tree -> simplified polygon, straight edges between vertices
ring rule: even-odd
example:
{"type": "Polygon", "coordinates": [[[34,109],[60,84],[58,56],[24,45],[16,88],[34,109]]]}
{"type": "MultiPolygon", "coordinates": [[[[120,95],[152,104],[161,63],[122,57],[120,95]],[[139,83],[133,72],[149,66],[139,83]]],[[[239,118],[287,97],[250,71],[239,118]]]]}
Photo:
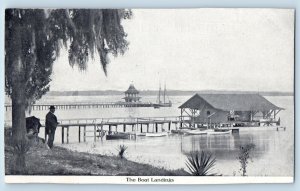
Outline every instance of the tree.
{"type": "Polygon", "coordinates": [[[15,166],[19,173],[23,173],[25,166],[26,141],[25,122],[25,112],[36,100],[41,98],[50,88],[49,84],[51,80],[53,62],[58,58],[62,48],[68,49],[69,58],[69,62],[72,67],[77,65],[80,70],[85,70],[90,57],[92,60],[97,52],[100,57],[100,61],[104,71],[107,75],[106,67],[108,63],[108,55],[118,56],[127,50],[128,44],[121,20],[130,18],[132,14],[130,10],[105,9],[101,10],[75,9],[52,9],[48,10],[38,9],[7,9],[5,12],[5,89],[7,94],[11,97],[12,103],[12,143],[16,150],[16,161],[15,166]]]}

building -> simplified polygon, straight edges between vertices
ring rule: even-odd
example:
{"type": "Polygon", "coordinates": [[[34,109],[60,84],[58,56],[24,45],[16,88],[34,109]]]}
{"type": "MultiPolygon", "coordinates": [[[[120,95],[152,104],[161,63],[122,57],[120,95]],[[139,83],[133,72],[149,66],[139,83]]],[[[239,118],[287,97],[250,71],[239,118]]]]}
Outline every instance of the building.
{"type": "Polygon", "coordinates": [[[135,85],[131,84],[130,85],[127,91],[123,92],[125,93],[125,97],[122,99],[125,99],[125,102],[139,102],[139,101],[141,97],[138,96],[139,92],[134,86],[135,85]]]}
{"type": "Polygon", "coordinates": [[[201,126],[209,125],[216,126],[242,126],[261,125],[261,123],[264,125],[269,125],[273,123],[280,123],[280,119],[277,120],[276,116],[283,108],[278,107],[266,99],[262,96],[258,94],[196,94],[188,100],[179,107],[181,110],[181,116],[188,115],[191,119],[189,122],[189,126],[195,127],[195,123],[201,126]]]}

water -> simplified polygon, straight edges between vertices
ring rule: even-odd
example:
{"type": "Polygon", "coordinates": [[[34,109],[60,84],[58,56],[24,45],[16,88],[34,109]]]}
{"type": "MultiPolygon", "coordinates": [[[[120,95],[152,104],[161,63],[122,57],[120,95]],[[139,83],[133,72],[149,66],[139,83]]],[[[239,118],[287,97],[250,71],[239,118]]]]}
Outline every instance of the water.
{"type": "MultiPolygon", "coordinates": [[[[116,155],[118,146],[123,144],[129,147],[125,155],[127,159],[169,169],[186,168],[185,164],[186,158],[185,154],[191,151],[202,150],[206,150],[212,152],[216,158],[217,162],[213,172],[224,175],[232,176],[241,174],[239,161],[237,159],[240,146],[252,143],[256,145],[251,153],[251,157],[247,169],[247,175],[252,176],[293,176],[294,160],[294,116],[293,97],[283,96],[285,97],[265,97],[275,105],[286,108],[277,115],[281,118],[281,125],[287,127],[286,131],[277,131],[273,128],[250,129],[242,131],[238,134],[218,135],[212,135],[208,136],[204,135],[187,136],[181,135],[171,135],[167,137],[138,137],[137,140],[108,140],[93,142],[93,138],[89,139],[84,143],[78,143],[78,129],[74,128],[70,130],[70,144],[66,144],[62,145],[67,148],[79,151],[111,155],[116,155]]],[[[60,110],[55,111],[59,119],[95,118],[116,117],[147,117],[170,116],[176,116],[181,115],[178,106],[191,97],[189,96],[175,96],[170,98],[173,103],[173,107],[156,109],[152,108],[111,108],[60,110]]],[[[104,102],[119,101],[123,96],[92,96],[88,97],[84,96],[66,96],[56,97],[46,96],[39,102],[47,103],[104,102]]],[[[44,117],[47,111],[32,111],[31,115],[44,119],[44,117]]],[[[59,127],[56,134],[55,141],[56,145],[61,145],[61,132],[59,127]]],[[[143,101],[156,101],[156,96],[143,97],[143,101]]],[[[10,120],[11,116],[10,112],[6,112],[6,120],[10,120]]]]}

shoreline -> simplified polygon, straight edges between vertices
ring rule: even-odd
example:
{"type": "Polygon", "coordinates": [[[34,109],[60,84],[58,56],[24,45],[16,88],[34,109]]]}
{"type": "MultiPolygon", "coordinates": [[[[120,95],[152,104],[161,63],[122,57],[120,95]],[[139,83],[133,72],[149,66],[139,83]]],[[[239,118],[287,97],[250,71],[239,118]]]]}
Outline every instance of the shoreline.
{"type": "MultiPolygon", "coordinates": [[[[176,170],[169,170],[152,166],[153,165],[139,163],[118,157],[119,156],[109,156],[97,154],[93,154],[86,152],[79,152],[58,146],[54,146],[52,150],[48,148],[43,142],[32,146],[26,155],[26,160],[27,172],[23,175],[78,175],[101,176],[190,176],[187,172],[182,169],[176,170]]],[[[6,140],[5,143],[5,175],[13,175],[12,170],[12,163],[14,158],[13,153],[13,149],[6,140]]]]}

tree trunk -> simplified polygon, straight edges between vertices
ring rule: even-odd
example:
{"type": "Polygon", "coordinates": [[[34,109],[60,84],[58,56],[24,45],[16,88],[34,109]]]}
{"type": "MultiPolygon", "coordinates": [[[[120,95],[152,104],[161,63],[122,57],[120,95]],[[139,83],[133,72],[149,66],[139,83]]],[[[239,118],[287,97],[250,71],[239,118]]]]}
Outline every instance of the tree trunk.
{"type": "Polygon", "coordinates": [[[15,160],[14,165],[12,168],[15,173],[20,174],[24,174],[26,166],[25,159],[25,155],[28,150],[28,142],[26,136],[26,132],[25,109],[25,85],[26,85],[23,77],[24,73],[20,57],[17,64],[14,66],[12,74],[14,78],[13,80],[12,95],[11,94],[12,102],[12,145],[14,149],[15,160]]]}

